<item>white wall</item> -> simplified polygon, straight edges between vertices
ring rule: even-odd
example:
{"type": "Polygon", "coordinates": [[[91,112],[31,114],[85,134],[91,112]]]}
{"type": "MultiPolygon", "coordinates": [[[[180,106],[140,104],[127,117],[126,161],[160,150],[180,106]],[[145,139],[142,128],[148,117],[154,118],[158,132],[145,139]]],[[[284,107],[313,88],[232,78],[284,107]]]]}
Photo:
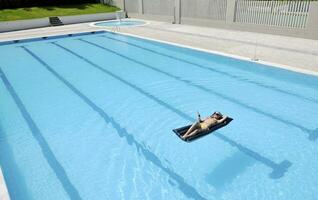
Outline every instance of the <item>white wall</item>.
{"type": "Polygon", "coordinates": [[[41,19],[23,20],[12,21],[4,22],[0,22],[0,32],[12,31],[26,29],[37,28],[50,26],[50,24],[48,18],[41,18],[41,19]]]}
{"type": "MultiPolygon", "coordinates": [[[[158,15],[173,16],[174,14],[175,0],[143,0],[143,13],[153,15],[158,15]]],[[[128,1],[130,0],[126,0],[128,1]]]]}
{"type": "Polygon", "coordinates": [[[125,9],[129,12],[134,13],[138,13],[139,11],[139,0],[125,0],[125,9]]]}
{"type": "Polygon", "coordinates": [[[114,13],[109,13],[91,14],[84,15],[66,16],[61,16],[59,17],[63,24],[69,24],[80,23],[87,22],[98,21],[107,20],[116,19],[116,13],[112,12],[114,13]]]}
{"type": "Polygon", "coordinates": [[[309,32],[308,34],[311,34],[314,38],[318,39],[318,2],[311,2],[311,3],[309,11],[309,17],[307,25],[307,30],[308,28],[309,32]]]}
{"type": "MultiPolygon", "coordinates": [[[[311,1],[310,3],[309,12],[307,13],[303,5],[301,7],[305,15],[308,14],[307,23],[301,26],[295,26],[291,27],[285,26],[281,23],[282,19],[282,15],[273,25],[263,24],[255,21],[255,15],[261,15],[254,10],[250,10],[251,14],[250,20],[248,22],[235,20],[238,9],[239,9],[243,6],[248,7],[249,4],[256,6],[265,3],[260,1],[230,0],[137,0],[112,0],[115,2],[128,2],[133,3],[134,10],[132,11],[126,9],[128,16],[133,17],[147,19],[167,21],[171,22],[175,21],[178,23],[212,27],[264,33],[301,37],[311,39],[318,39],[318,1],[311,1]],[[243,4],[237,5],[237,2],[243,2],[243,4]],[[244,2],[248,2],[247,6],[244,2]],[[139,6],[138,10],[135,6],[139,6]]],[[[291,21],[299,21],[296,16],[291,21]]],[[[282,20],[285,20],[289,15],[285,15],[282,20]]],[[[263,12],[264,7],[260,8],[263,12]]]]}
{"type": "Polygon", "coordinates": [[[225,0],[201,0],[199,4],[197,1],[189,0],[182,0],[181,3],[181,17],[196,18],[210,19],[217,20],[225,20],[227,9],[226,11],[227,5],[227,1],[225,0]]]}
{"type": "MultiPolygon", "coordinates": [[[[21,20],[5,22],[0,22],[0,32],[4,32],[20,30],[36,28],[45,27],[51,26],[48,18],[40,18],[42,19],[21,20]]],[[[116,19],[116,14],[114,11],[113,13],[109,13],[91,14],[85,15],[67,16],[63,16],[59,17],[61,21],[65,24],[70,24],[87,22],[96,21],[107,20],[116,19]]]]}

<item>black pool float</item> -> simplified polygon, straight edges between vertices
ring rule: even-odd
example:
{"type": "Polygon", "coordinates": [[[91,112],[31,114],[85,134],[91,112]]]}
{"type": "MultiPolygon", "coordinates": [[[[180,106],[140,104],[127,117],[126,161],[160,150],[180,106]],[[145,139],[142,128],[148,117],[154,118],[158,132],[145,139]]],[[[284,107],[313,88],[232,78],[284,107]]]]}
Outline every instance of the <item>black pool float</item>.
{"type": "Polygon", "coordinates": [[[185,139],[182,138],[182,137],[188,130],[192,125],[188,125],[180,128],[174,129],[173,132],[181,139],[186,142],[190,142],[202,137],[211,133],[229,124],[233,119],[229,117],[226,118],[224,122],[217,124],[211,127],[206,131],[203,131],[195,135],[189,137],[185,139]]]}

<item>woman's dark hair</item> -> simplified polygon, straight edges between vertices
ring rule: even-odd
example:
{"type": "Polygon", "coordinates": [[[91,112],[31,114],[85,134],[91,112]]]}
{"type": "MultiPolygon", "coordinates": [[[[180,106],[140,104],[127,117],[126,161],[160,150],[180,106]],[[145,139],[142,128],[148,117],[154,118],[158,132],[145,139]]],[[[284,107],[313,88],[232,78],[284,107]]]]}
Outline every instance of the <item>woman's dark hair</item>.
{"type": "Polygon", "coordinates": [[[211,115],[213,116],[217,116],[222,117],[223,115],[219,112],[215,112],[211,115]]]}

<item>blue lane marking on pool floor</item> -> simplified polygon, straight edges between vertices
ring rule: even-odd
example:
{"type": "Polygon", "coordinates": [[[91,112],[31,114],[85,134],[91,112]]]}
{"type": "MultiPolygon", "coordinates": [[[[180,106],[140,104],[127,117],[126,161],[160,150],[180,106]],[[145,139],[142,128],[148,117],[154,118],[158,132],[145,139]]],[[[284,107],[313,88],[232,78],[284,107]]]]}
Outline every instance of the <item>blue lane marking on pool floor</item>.
{"type": "Polygon", "coordinates": [[[99,70],[127,85],[131,87],[144,95],[153,100],[159,104],[173,111],[184,118],[185,119],[189,121],[193,121],[195,119],[194,118],[187,115],[181,111],[163,101],[157,98],[153,95],[145,91],[129,82],[111,72],[98,65],[84,57],[55,42],[52,42],[52,44],[53,44],[68,52],[77,57],[81,59],[87,63],[93,66],[99,70]]]}
{"type": "Polygon", "coordinates": [[[51,73],[59,80],[64,83],[67,87],[84,101],[88,105],[95,111],[105,120],[106,124],[110,123],[116,130],[119,137],[125,138],[128,144],[134,144],[137,150],[141,151],[146,159],[155,165],[168,174],[170,178],[176,181],[179,185],[179,189],[183,192],[185,196],[195,199],[202,199],[200,200],[206,199],[201,196],[195,188],[185,182],[183,177],[174,172],[169,168],[163,165],[161,160],[153,153],[141,144],[134,138],[133,134],[128,133],[126,129],[122,127],[115,119],[107,114],[103,109],[98,106],[74,86],[58,73],[51,67],[29,49],[24,46],[20,47],[25,50],[29,54],[40,63],[51,73]]]}
{"type": "Polygon", "coordinates": [[[82,39],[78,39],[78,40],[86,43],[96,47],[107,51],[121,57],[147,68],[170,77],[174,79],[187,84],[191,86],[199,89],[202,91],[207,92],[215,96],[220,97],[231,102],[251,110],[258,113],[276,120],[282,123],[299,128],[301,130],[305,133],[308,134],[308,138],[310,141],[314,141],[317,139],[316,135],[318,135],[317,131],[315,130],[311,130],[307,128],[284,119],[267,112],[263,111],[260,109],[243,103],[238,100],[224,94],[217,92],[198,84],[192,82],[192,81],[184,79],[154,67],[145,63],[141,61],[139,61],[129,57],[110,49],[92,42],[82,39]]]}
{"type": "Polygon", "coordinates": [[[101,35],[97,37],[105,38],[132,46],[159,55],[176,60],[182,62],[198,67],[202,69],[208,70],[208,71],[227,76],[236,80],[256,85],[260,87],[272,90],[299,98],[303,100],[306,100],[311,102],[318,103],[318,100],[316,99],[304,97],[304,96],[297,94],[284,90],[281,89],[274,86],[268,85],[255,81],[246,79],[236,75],[216,69],[211,68],[207,66],[202,65],[171,55],[167,54],[148,48],[129,42],[115,38],[104,35],[101,35]]]}
{"type": "MultiPolygon", "coordinates": [[[[194,121],[194,118],[193,118],[182,111],[175,108],[167,103],[164,102],[153,95],[148,93],[147,92],[118,76],[109,71],[93,62],[88,59],[61,45],[55,42],[51,43],[53,44],[81,59],[92,66],[112,77],[129,86],[151,99],[168,109],[172,111],[181,117],[185,119],[185,120],[194,121]]],[[[269,167],[273,170],[271,174],[270,175],[271,178],[281,178],[291,165],[290,161],[285,160],[278,164],[265,157],[254,151],[249,149],[238,143],[230,139],[223,135],[219,134],[216,131],[216,136],[220,139],[230,144],[230,145],[235,147],[242,152],[269,167]]]]}
{"type": "MultiPolygon", "coordinates": [[[[21,169],[19,169],[17,162],[14,158],[14,154],[12,148],[12,147],[9,143],[7,138],[1,138],[1,143],[0,150],[1,153],[6,155],[6,157],[2,156],[0,158],[0,164],[8,191],[11,199],[19,199],[17,198],[31,199],[30,196],[26,182],[23,176],[22,175],[23,173],[21,169]],[[20,183],[19,184],[18,188],[15,184],[16,183],[20,183]]],[[[1,123],[0,125],[0,136],[3,137],[5,133],[3,129],[1,123]]],[[[0,76],[3,76],[1,72],[0,76]]],[[[2,82],[4,81],[1,78],[2,82]]]]}
{"type": "Polygon", "coordinates": [[[31,131],[33,136],[36,140],[41,148],[42,152],[48,163],[55,173],[57,177],[61,183],[65,191],[69,196],[70,199],[76,200],[80,200],[81,198],[79,193],[72,183],[69,179],[64,169],[55,156],[46,140],[38,127],[27,110],[22,101],[16,92],[7,78],[5,74],[0,67],[0,76],[3,82],[13,99],[20,111],[28,126],[31,131]]]}
{"type": "Polygon", "coordinates": [[[315,175],[318,171],[318,161],[313,159],[318,152],[317,143],[310,141],[317,139],[318,132],[317,123],[313,120],[317,114],[317,77],[310,76],[255,64],[245,66],[245,61],[159,43],[141,39],[133,39],[117,34],[105,33],[101,35],[84,35],[80,37],[61,37],[51,41],[43,41],[0,46],[0,94],[5,96],[0,105],[0,148],[3,153],[0,160],[12,199],[38,199],[45,196],[48,191],[62,199],[72,199],[60,179],[66,178],[83,199],[99,199],[103,197],[114,199],[235,199],[315,199],[316,189],[315,175]],[[206,115],[214,108],[218,108],[233,117],[235,121],[229,126],[193,143],[184,143],[172,133],[171,129],[194,120],[191,114],[197,109],[206,115]],[[41,144],[32,131],[31,126],[36,127],[48,146],[41,144]],[[46,148],[56,155],[52,158],[41,152],[46,148]],[[9,82],[18,101],[5,84],[3,77],[9,82]],[[258,112],[259,110],[275,117],[281,116],[284,122],[258,112]],[[310,131],[308,140],[304,132],[298,125],[310,131]],[[67,177],[59,174],[59,167],[63,167],[67,177]],[[61,166],[52,166],[49,159],[55,160],[61,166]],[[79,144],[82,148],[67,146],[67,144],[79,144]],[[41,180],[41,174],[49,175],[46,180],[41,180]]]}

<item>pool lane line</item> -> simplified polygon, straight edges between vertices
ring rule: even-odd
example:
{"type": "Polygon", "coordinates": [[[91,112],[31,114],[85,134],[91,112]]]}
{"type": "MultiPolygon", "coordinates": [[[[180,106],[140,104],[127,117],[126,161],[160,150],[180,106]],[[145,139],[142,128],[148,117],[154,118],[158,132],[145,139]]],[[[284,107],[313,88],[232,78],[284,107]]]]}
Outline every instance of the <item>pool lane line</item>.
{"type": "Polygon", "coordinates": [[[185,182],[184,178],[169,168],[163,165],[162,161],[152,152],[146,148],[143,144],[139,143],[134,137],[133,134],[128,133],[128,131],[123,127],[112,117],[107,114],[102,108],[98,106],[67,80],[50,66],[44,61],[29,49],[25,46],[21,46],[26,52],[36,60],[57,79],[61,82],[88,105],[91,109],[98,113],[104,120],[106,124],[111,124],[116,131],[118,136],[122,138],[126,139],[127,144],[130,145],[134,144],[138,152],[142,152],[145,158],[153,164],[160,168],[163,171],[172,179],[178,183],[180,191],[187,197],[201,200],[205,200],[207,198],[202,197],[196,189],[192,186],[185,182]]]}
{"type": "Polygon", "coordinates": [[[215,96],[220,97],[228,101],[258,113],[268,117],[285,124],[291,126],[298,128],[307,134],[308,134],[308,139],[311,141],[315,141],[318,137],[318,128],[314,130],[311,130],[307,128],[284,119],[274,115],[270,113],[267,113],[258,108],[248,105],[245,104],[236,99],[226,95],[210,89],[201,85],[194,83],[190,80],[182,79],[182,78],[159,69],[143,62],[134,59],[119,53],[115,51],[105,47],[89,41],[82,39],[76,39],[78,40],[96,47],[128,60],[146,68],[150,69],[161,74],[163,74],[176,80],[196,88],[202,91],[206,92],[215,96]]]}
{"type": "MultiPolygon", "coordinates": [[[[56,42],[51,43],[55,45],[75,56],[107,75],[114,78],[144,95],[145,96],[156,102],[165,108],[175,113],[184,119],[191,121],[196,120],[182,111],[175,108],[167,103],[164,102],[158,98],[151,94],[150,94],[137,86],[133,84],[114,74],[108,70],[104,68],[82,56],[65,47],[61,45],[56,42]]],[[[228,143],[247,155],[269,167],[273,170],[269,177],[274,178],[278,178],[282,177],[287,170],[291,165],[291,161],[285,160],[278,164],[265,157],[254,151],[249,149],[238,143],[228,138],[227,137],[216,132],[214,135],[225,142],[228,143]]]]}
{"type": "Polygon", "coordinates": [[[65,191],[68,195],[70,199],[74,200],[78,200],[82,199],[80,196],[78,191],[71,182],[68,177],[67,174],[62,166],[59,162],[50,148],[50,147],[39,128],[34,121],[20,98],[9,81],[5,74],[0,67],[0,76],[6,88],[10,94],[27,124],[34,138],[36,139],[47,162],[52,169],[58,179],[62,185],[65,191]]]}
{"type": "Polygon", "coordinates": [[[155,96],[144,91],[140,88],[127,81],[113,73],[96,64],[82,56],[68,49],[61,45],[56,42],[52,42],[54,45],[74,55],[89,64],[93,66],[99,70],[102,71],[117,80],[118,80],[126,85],[127,85],[141,93],[147,97],[151,99],[161,105],[176,113],[180,116],[189,121],[193,121],[195,119],[191,117],[190,117],[186,114],[172,106],[161,100],[155,97],[155,96]]]}
{"type": "MultiPolygon", "coordinates": [[[[8,137],[3,137],[5,138],[1,138],[1,145],[0,150],[4,150],[5,151],[1,151],[2,156],[5,152],[6,158],[5,160],[4,155],[0,160],[0,166],[1,166],[5,182],[6,187],[7,185],[8,192],[10,199],[31,199],[30,195],[27,188],[28,188],[24,178],[22,175],[21,171],[15,159],[13,151],[8,141],[8,137]],[[19,182],[19,187],[17,187],[15,183],[19,182]]],[[[1,122],[0,125],[0,135],[4,136],[5,135],[7,136],[2,127],[1,122]]],[[[2,76],[1,72],[0,71],[0,76],[2,76]]]]}
{"type": "MultiPolygon", "coordinates": [[[[263,84],[256,81],[251,80],[235,75],[216,69],[189,61],[178,57],[167,54],[148,48],[143,47],[139,45],[129,42],[115,38],[106,36],[104,35],[99,35],[101,36],[96,36],[98,37],[105,38],[132,46],[152,53],[169,58],[175,60],[194,66],[205,70],[223,75],[239,81],[248,83],[253,84],[260,87],[275,91],[281,93],[289,95],[295,97],[302,99],[300,100],[305,100],[318,104],[318,100],[317,99],[305,97],[301,95],[286,91],[281,89],[274,86],[263,84]]],[[[111,33],[112,35],[116,35],[115,33],[111,33]]]]}

